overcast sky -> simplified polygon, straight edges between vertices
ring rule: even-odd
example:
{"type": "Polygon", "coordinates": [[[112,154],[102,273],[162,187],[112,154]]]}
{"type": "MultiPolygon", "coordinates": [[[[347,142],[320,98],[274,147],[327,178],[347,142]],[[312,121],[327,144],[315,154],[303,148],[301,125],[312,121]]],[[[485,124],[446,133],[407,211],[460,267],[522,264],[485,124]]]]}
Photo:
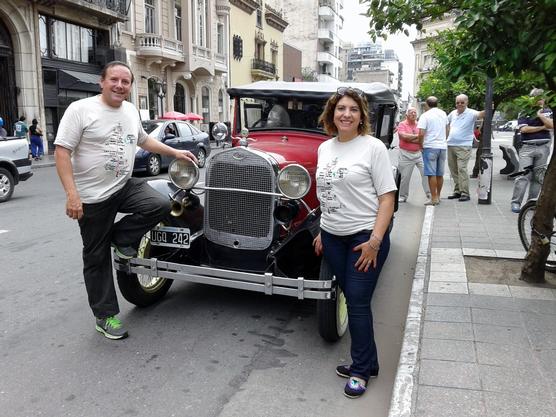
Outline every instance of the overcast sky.
{"type": "MultiPolygon", "coordinates": [[[[369,18],[359,15],[366,10],[366,5],[360,5],[358,0],[344,0],[344,8],[343,12],[344,20],[343,28],[340,32],[340,36],[343,40],[354,43],[360,42],[371,41],[367,33],[369,26],[369,18]]],[[[394,49],[403,65],[403,71],[402,98],[407,100],[407,93],[413,94],[414,60],[414,51],[410,41],[415,38],[414,32],[410,38],[402,34],[390,35],[386,41],[382,41],[383,48],[388,49],[394,49]]]]}

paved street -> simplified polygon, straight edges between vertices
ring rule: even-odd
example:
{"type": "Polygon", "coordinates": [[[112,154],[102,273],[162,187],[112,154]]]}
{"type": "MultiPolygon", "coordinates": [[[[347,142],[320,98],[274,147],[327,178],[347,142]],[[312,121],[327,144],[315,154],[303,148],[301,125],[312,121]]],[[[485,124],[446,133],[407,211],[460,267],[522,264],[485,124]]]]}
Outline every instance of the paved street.
{"type": "MultiPolygon", "coordinates": [[[[346,399],[342,392],[345,381],[334,374],[335,365],[348,361],[349,337],[336,344],[325,343],[318,336],[313,302],[176,282],[162,303],[141,310],[121,299],[122,318],[129,327],[131,336],[123,341],[110,341],[95,332],[93,318],[88,307],[81,272],[81,243],[77,225],[64,215],[65,198],[53,167],[36,168],[34,178],[17,186],[12,200],[1,205],[0,227],[2,262],[0,277],[0,316],[4,325],[0,336],[2,363],[0,370],[0,414],[12,417],[27,416],[204,416],[387,416],[398,361],[424,211],[424,195],[414,191],[409,203],[400,207],[393,233],[391,253],[374,297],[375,328],[381,361],[381,374],[363,398],[355,401],[346,399]]],[[[414,188],[420,185],[415,177],[414,188]]]]}

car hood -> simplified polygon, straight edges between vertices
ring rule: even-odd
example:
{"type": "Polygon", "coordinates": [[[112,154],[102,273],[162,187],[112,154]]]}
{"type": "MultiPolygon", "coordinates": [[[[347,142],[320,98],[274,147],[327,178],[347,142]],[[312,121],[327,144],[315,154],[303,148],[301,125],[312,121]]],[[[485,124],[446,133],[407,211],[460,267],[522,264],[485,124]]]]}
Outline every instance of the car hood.
{"type": "Polygon", "coordinates": [[[249,136],[257,141],[250,142],[249,148],[259,150],[267,153],[273,157],[281,167],[292,163],[296,163],[305,166],[313,176],[316,168],[317,156],[317,152],[319,145],[328,139],[324,134],[283,130],[284,131],[261,132],[252,132],[249,136]]]}

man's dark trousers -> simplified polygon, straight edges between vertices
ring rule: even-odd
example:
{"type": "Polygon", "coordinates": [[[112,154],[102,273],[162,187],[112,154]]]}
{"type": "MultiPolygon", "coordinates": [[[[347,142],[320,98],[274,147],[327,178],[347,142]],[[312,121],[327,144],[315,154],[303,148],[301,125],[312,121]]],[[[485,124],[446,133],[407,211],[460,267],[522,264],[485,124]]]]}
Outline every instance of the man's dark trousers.
{"type": "Polygon", "coordinates": [[[95,317],[104,318],[119,314],[119,309],[112,271],[111,242],[123,247],[128,246],[137,247],[143,235],[170,213],[170,203],[168,199],[153,189],[141,179],[131,178],[123,188],[103,202],[91,204],[83,204],[83,210],[84,214],[79,223],[83,244],[84,279],[88,295],[89,303],[95,317]],[[126,213],[127,215],[114,224],[117,213],[126,213]]]}

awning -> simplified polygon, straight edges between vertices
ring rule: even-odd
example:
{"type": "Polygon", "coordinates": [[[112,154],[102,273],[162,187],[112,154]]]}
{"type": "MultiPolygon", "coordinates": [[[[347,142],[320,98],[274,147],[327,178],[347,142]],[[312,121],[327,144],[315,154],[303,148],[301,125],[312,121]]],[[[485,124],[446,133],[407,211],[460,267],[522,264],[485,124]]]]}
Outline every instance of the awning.
{"type": "Polygon", "coordinates": [[[86,73],[76,71],[66,70],[59,70],[59,88],[64,89],[77,90],[95,92],[100,92],[99,80],[100,82],[100,75],[96,74],[86,73]]]}

